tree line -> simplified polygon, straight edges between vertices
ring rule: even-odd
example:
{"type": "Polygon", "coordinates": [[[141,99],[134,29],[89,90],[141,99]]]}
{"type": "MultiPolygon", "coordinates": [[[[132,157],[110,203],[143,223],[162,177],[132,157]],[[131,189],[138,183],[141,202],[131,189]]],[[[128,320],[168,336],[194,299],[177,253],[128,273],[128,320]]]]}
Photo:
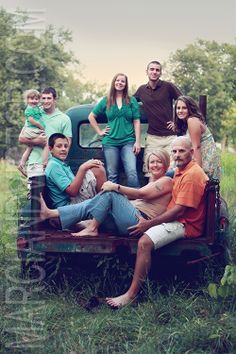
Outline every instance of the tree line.
{"type": "MultiPolygon", "coordinates": [[[[8,148],[16,145],[16,139],[24,121],[23,114],[24,106],[21,93],[28,88],[35,88],[39,90],[47,86],[55,86],[59,94],[59,106],[62,111],[74,105],[93,102],[106,93],[104,86],[99,85],[95,82],[83,82],[78,78],[81,73],[79,60],[75,56],[73,52],[66,49],[68,44],[72,41],[72,35],[70,31],[49,26],[38,34],[33,31],[24,31],[24,25],[28,20],[27,14],[19,11],[17,15],[12,15],[1,7],[0,12],[0,53],[1,57],[0,68],[0,85],[2,96],[0,103],[0,157],[4,158],[8,148]]],[[[214,41],[197,40],[196,42],[172,54],[166,64],[167,79],[171,79],[186,94],[198,99],[199,94],[206,94],[208,98],[208,123],[216,140],[224,140],[235,145],[236,129],[236,106],[235,102],[236,88],[236,45],[225,43],[220,44],[214,41]]]]}

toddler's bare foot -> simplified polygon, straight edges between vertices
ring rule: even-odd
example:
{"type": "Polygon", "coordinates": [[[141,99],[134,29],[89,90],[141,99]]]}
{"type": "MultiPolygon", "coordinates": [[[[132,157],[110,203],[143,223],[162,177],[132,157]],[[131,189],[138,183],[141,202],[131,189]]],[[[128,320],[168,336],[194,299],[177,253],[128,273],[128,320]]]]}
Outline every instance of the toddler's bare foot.
{"type": "Polygon", "coordinates": [[[17,165],[19,166],[17,167],[20,172],[21,172],[23,176],[27,177],[27,174],[23,165],[19,164],[21,165],[17,165]]]}

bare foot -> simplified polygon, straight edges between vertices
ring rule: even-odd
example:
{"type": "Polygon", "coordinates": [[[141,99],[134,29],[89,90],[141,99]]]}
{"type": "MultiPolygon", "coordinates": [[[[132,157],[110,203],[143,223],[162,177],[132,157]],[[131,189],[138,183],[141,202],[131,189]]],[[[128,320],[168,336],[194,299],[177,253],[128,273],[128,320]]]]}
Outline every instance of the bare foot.
{"type": "Polygon", "coordinates": [[[89,227],[91,223],[91,220],[84,220],[82,221],[81,221],[74,225],[74,231],[78,232],[84,229],[89,227]]]}
{"type": "Polygon", "coordinates": [[[49,210],[42,196],[42,194],[40,194],[40,203],[41,207],[40,212],[40,218],[42,221],[47,219],[49,218],[49,214],[48,212],[49,210]]]}
{"type": "Polygon", "coordinates": [[[20,171],[23,176],[27,177],[27,174],[23,165],[20,165],[17,167],[19,171],[20,171]]]}
{"type": "Polygon", "coordinates": [[[134,301],[135,299],[136,298],[131,298],[127,291],[126,293],[117,297],[111,298],[106,298],[106,300],[107,304],[114,308],[121,308],[126,305],[128,305],[134,301]]]}
{"type": "Polygon", "coordinates": [[[84,236],[98,236],[98,230],[93,228],[94,229],[92,229],[88,227],[87,227],[81,231],[76,233],[72,233],[73,236],[79,236],[77,237],[84,236]]]}

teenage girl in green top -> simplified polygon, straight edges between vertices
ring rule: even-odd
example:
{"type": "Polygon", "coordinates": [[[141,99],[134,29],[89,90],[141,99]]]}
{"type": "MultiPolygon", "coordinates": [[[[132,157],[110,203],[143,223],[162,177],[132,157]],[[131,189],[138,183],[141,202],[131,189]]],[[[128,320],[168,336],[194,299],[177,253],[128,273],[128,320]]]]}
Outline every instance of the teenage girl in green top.
{"type": "Polygon", "coordinates": [[[127,185],[131,187],[139,187],[139,183],[136,166],[136,156],[140,151],[140,115],[139,106],[135,98],[128,95],[128,79],[126,75],[120,73],[115,75],[112,81],[110,90],[107,96],[102,99],[95,107],[88,117],[91,125],[99,136],[103,137],[102,143],[108,180],[117,183],[118,179],[119,160],[121,157],[127,179],[127,185]],[[103,129],[100,128],[97,122],[97,116],[106,114],[108,125],[103,129]]]}

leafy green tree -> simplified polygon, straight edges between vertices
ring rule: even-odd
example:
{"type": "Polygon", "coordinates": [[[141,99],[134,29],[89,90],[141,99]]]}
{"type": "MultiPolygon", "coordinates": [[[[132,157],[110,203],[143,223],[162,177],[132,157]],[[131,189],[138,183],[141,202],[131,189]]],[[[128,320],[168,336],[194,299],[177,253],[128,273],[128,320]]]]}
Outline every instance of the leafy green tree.
{"type": "Polygon", "coordinates": [[[220,297],[223,298],[231,298],[235,297],[236,293],[236,265],[234,264],[227,264],[225,268],[223,276],[220,281],[220,284],[210,283],[208,286],[208,290],[209,294],[212,298],[216,298],[216,299],[220,297]]]}
{"type": "Polygon", "coordinates": [[[8,13],[4,9],[0,9],[0,53],[1,57],[0,70],[0,86],[2,97],[0,104],[0,158],[4,157],[8,148],[16,145],[17,137],[24,122],[23,113],[24,105],[22,97],[23,91],[30,88],[34,88],[40,90],[44,87],[48,86],[52,86],[57,89],[61,102],[58,103],[60,108],[64,110],[73,105],[86,102],[97,99],[104,90],[91,83],[82,84],[78,79],[74,78],[74,72],[78,71],[79,62],[71,51],[66,50],[66,46],[72,39],[70,31],[60,29],[56,30],[54,27],[50,26],[44,31],[39,34],[22,30],[27,22],[27,17],[23,12],[18,12],[18,16],[14,16],[8,13]]]}
{"type": "Polygon", "coordinates": [[[236,94],[236,45],[224,43],[220,44],[214,41],[197,40],[194,44],[189,45],[184,49],[177,50],[170,58],[171,75],[177,85],[183,90],[184,94],[191,96],[197,100],[200,94],[207,95],[208,99],[208,114],[207,119],[210,127],[216,140],[221,140],[224,136],[223,122],[228,111],[230,111],[236,94]]]}
{"type": "Polygon", "coordinates": [[[58,104],[59,104],[61,110],[65,111],[65,110],[74,105],[81,104],[95,103],[100,98],[106,94],[106,89],[103,85],[99,85],[95,82],[89,82],[83,83],[78,79],[74,77],[80,75],[75,75],[75,71],[67,71],[67,79],[63,87],[63,91],[61,93],[58,104]]]}
{"type": "Polygon", "coordinates": [[[223,142],[224,143],[223,146],[224,147],[228,146],[230,142],[235,148],[236,144],[236,102],[234,102],[231,107],[231,109],[226,112],[224,119],[222,122],[222,136],[224,137],[223,142]]]}

